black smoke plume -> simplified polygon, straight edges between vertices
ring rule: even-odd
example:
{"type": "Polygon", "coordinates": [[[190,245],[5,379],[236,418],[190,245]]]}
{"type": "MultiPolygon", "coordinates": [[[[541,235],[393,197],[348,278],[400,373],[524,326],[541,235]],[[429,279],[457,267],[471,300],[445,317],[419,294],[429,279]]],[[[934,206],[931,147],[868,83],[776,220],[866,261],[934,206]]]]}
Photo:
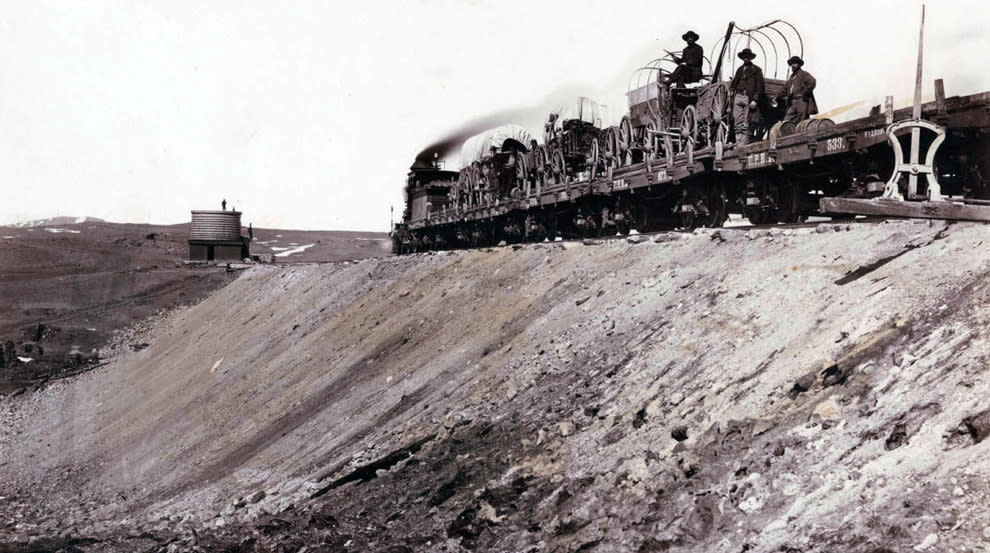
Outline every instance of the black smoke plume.
{"type": "Polygon", "coordinates": [[[565,104],[575,102],[579,96],[588,95],[584,89],[569,86],[560,88],[549,94],[538,105],[501,111],[471,120],[449,133],[443,138],[429,145],[417,154],[414,165],[420,167],[429,166],[436,153],[440,160],[458,151],[468,138],[487,130],[511,123],[517,124],[530,131],[534,137],[542,136],[542,129],[549,113],[560,110],[565,104]]]}

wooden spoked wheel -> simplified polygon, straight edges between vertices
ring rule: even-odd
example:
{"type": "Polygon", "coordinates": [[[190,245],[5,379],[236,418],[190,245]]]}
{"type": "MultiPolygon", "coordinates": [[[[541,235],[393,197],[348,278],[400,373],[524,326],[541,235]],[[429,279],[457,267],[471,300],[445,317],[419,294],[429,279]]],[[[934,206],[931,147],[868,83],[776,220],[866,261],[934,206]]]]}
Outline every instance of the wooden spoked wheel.
{"type": "Polygon", "coordinates": [[[728,133],[729,127],[727,122],[723,121],[718,121],[717,125],[715,129],[714,138],[713,144],[720,144],[725,145],[728,139],[728,133]]]}
{"type": "Polygon", "coordinates": [[[551,155],[551,165],[555,180],[558,183],[566,182],[567,177],[566,174],[566,163],[562,151],[559,149],[554,149],[551,155]]]}
{"type": "Polygon", "coordinates": [[[656,100],[657,104],[656,117],[657,115],[656,129],[663,131],[671,126],[672,107],[673,105],[671,93],[669,88],[663,84],[663,79],[661,74],[658,78],[658,95],[656,100]]]}
{"type": "Polygon", "coordinates": [[[719,82],[712,87],[711,111],[710,116],[713,121],[721,121],[726,115],[729,102],[729,92],[726,83],[719,82]]]}
{"type": "Polygon", "coordinates": [[[591,144],[590,150],[587,161],[589,172],[589,179],[594,179],[598,171],[598,166],[601,156],[598,138],[593,138],[591,144]]]}
{"type": "Polygon", "coordinates": [[[680,131],[682,147],[681,151],[693,151],[695,146],[698,129],[698,125],[696,109],[693,105],[689,105],[685,109],[682,115],[681,122],[680,131]]]}
{"type": "Polygon", "coordinates": [[[618,150],[618,146],[617,127],[608,127],[604,133],[604,159],[606,167],[614,168],[618,166],[619,157],[618,150]]]}
{"type": "Polygon", "coordinates": [[[519,186],[524,193],[526,190],[529,177],[529,173],[526,155],[521,151],[515,153],[516,161],[516,172],[517,186],[519,186]]]}
{"type": "Polygon", "coordinates": [[[683,139],[688,140],[694,140],[697,130],[697,115],[695,107],[692,105],[688,105],[685,109],[682,115],[680,129],[680,134],[683,139]]]}
{"type": "Polygon", "coordinates": [[[632,125],[628,116],[624,116],[621,120],[618,129],[618,140],[619,166],[624,166],[629,165],[632,161],[631,149],[633,137],[632,125]]]}
{"type": "Polygon", "coordinates": [[[720,141],[723,145],[727,139],[728,121],[731,114],[728,109],[729,103],[729,95],[728,86],[724,83],[720,82],[714,85],[712,92],[711,109],[709,116],[709,134],[706,138],[712,146],[720,141]]]}
{"type": "Polygon", "coordinates": [[[642,143],[644,152],[645,153],[644,157],[650,159],[655,159],[657,155],[657,139],[657,124],[650,120],[643,129],[642,143]]]}
{"type": "Polygon", "coordinates": [[[535,161],[536,177],[538,181],[538,186],[542,189],[549,181],[548,170],[549,172],[549,158],[546,146],[542,145],[536,150],[535,161]]]}

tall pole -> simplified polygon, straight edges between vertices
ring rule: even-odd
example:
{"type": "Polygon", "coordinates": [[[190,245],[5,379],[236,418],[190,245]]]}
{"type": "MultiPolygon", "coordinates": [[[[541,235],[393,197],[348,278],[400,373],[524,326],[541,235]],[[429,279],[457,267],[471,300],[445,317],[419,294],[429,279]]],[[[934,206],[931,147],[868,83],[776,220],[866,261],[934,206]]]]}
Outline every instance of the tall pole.
{"type": "Polygon", "coordinates": [[[723,62],[727,48],[728,48],[734,26],[734,22],[730,22],[728,25],[720,53],[719,58],[713,71],[712,82],[717,82],[721,80],[721,75],[723,62]]]}
{"type": "MultiPolygon", "coordinates": [[[[922,10],[919,37],[916,79],[912,117],[915,121],[921,119],[923,60],[925,5],[922,5],[922,10]]],[[[920,135],[920,127],[912,127],[911,140],[910,162],[913,167],[919,162],[920,135]]],[[[912,172],[909,176],[908,189],[908,198],[910,199],[916,195],[917,191],[917,174],[912,172]]]]}

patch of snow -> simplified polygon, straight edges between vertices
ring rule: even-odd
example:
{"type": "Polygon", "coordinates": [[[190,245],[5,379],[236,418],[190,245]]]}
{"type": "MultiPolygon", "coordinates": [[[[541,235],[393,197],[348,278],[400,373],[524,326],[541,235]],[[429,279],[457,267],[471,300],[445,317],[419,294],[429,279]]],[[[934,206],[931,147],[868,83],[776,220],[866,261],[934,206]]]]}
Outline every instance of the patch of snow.
{"type": "MultiPolygon", "coordinates": [[[[279,253],[275,254],[276,257],[283,257],[302,252],[311,247],[315,246],[315,242],[310,244],[304,245],[279,253]]],[[[276,249],[275,247],[271,249],[276,249]]]]}
{"type": "Polygon", "coordinates": [[[372,238],[356,237],[355,240],[360,241],[387,241],[390,239],[386,238],[372,238]]]}
{"type": "Polygon", "coordinates": [[[291,249],[290,247],[285,247],[273,246],[269,248],[275,251],[283,251],[291,249]]]}
{"type": "Polygon", "coordinates": [[[20,361],[24,363],[27,363],[33,361],[33,358],[23,357],[18,356],[17,359],[20,361]]]}
{"type": "Polygon", "coordinates": [[[22,222],[14,223],[10,226],[21,228],[33,227],[43,225],[49,222],[52,219],[42,219],[38,220],[24,221],[22,222]]]}
{"type": "Polygon", "coordinates": [[[7,236],[3,236],[4,239],[12,239],[16,237],[17,236],[8,235],[7,236]]]}
{"type": "Polygon", "coordinates": [[[290,242],[289,245],[292,246],[298,246],[299,244],[294,242],[290,242]]]}
{"type": "Polygon", "coordinates": [[[47,232],[58,233],[74,233],[78,234],[82,231],[68,229],[52,228],[47,228],[45,229],[47,232]]]}
{"type": "Polygon", "coordinates": [[[275,235],[277,239],[278,238],[282,238],[284,236],[280,235],[275,235]]]}
{"type": "Polygon", "coordinates": [[[87,217],[83,216],[84,217],[78,217],[75,219],[75,223],[77,224],[86,222],[87,217]]]}

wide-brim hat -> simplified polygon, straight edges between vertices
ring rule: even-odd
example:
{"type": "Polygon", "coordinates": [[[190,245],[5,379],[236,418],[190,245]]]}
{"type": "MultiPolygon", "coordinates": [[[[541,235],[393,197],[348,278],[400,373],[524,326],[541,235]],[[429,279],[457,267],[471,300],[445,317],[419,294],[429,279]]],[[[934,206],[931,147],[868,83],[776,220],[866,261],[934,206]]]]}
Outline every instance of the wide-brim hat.
{"type": "Polygon", "coordinates": [[[739,58],[745,60],[751,60],[757,57],[755,53],[748,48],[744,48],[741,52],[737,53],[739,58]]]}
{"type": "Polygon", "coordinates": [[[804,63],[804,60],[799,57],[795,55],[788,59],[787,64],[790,65],[796,63],[803,67],[804,63]]]}
{"type": "Polygon", "coordinates": [[[691,29],[684,34],[682,36],[682,40],[686,41],[690,38],[696,41],[701,37],[691,29]]]}

